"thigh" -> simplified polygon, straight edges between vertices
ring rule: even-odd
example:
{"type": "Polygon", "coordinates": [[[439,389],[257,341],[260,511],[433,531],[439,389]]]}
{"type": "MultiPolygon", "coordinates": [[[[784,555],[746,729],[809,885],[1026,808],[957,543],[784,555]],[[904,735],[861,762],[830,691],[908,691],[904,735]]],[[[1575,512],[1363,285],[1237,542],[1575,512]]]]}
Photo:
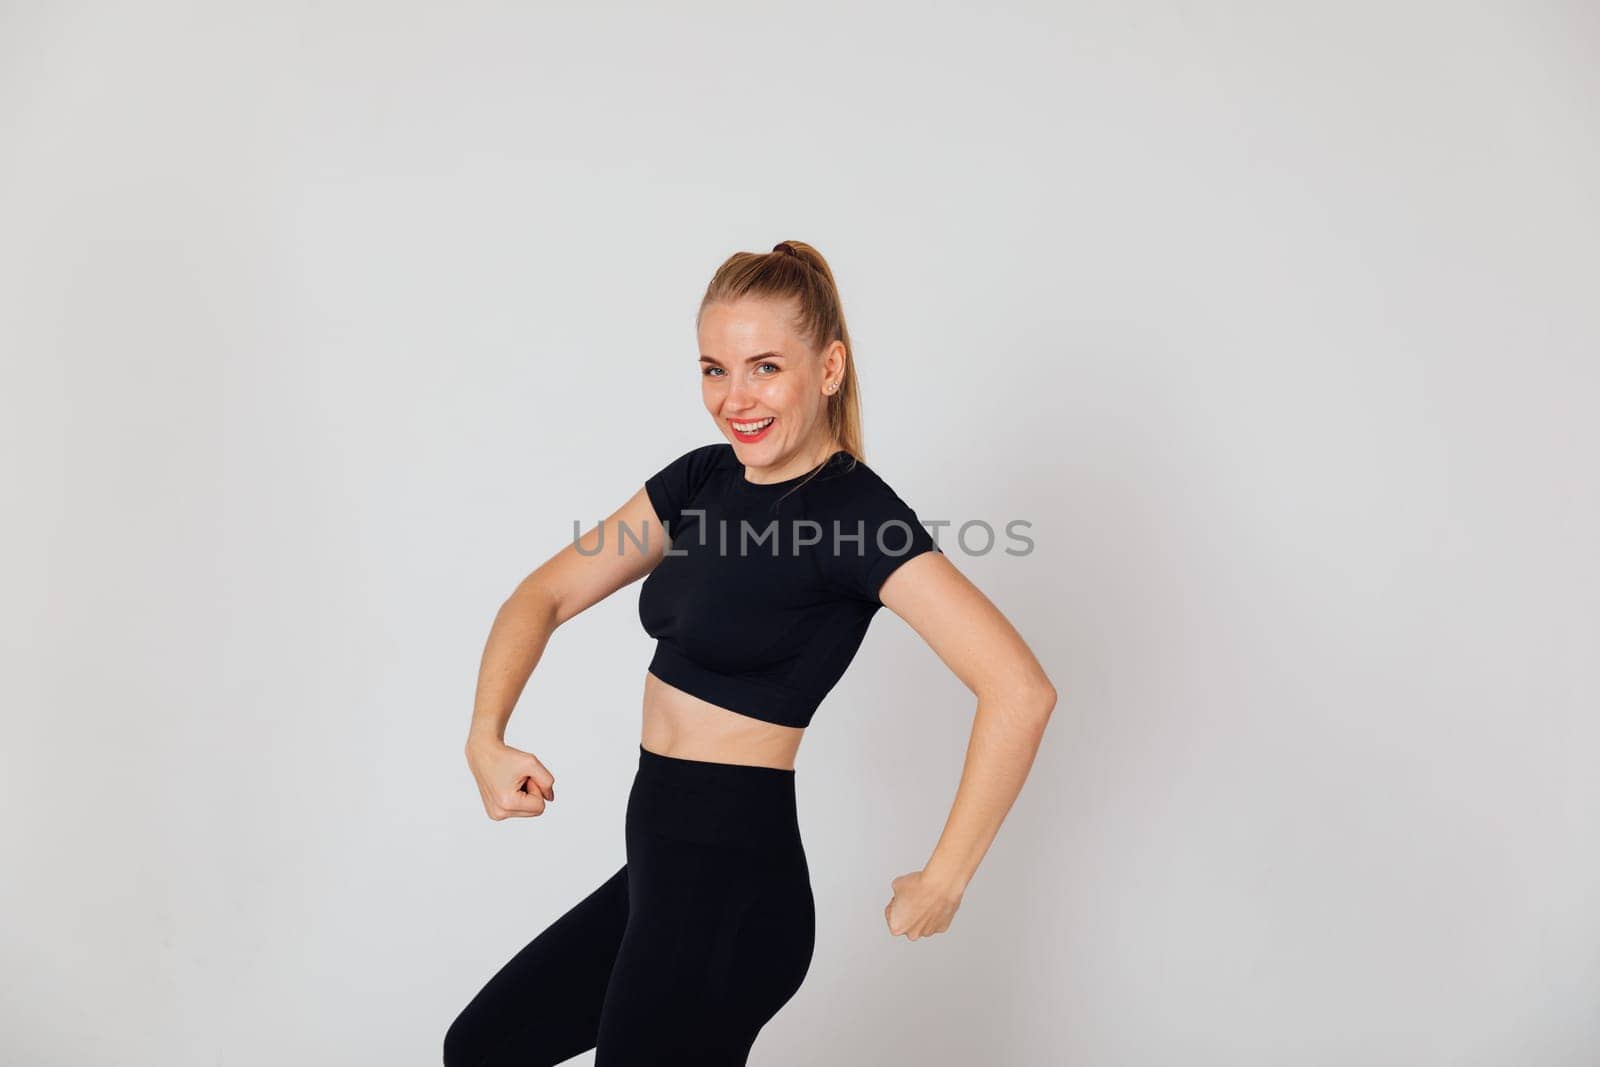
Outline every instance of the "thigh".
{"type": "MultiPolygon", "coordinates": [[[[746,1052],[760,1030],[799,990],[812,962],[815,936],[815,914],[813,893],[805,866],[782,863],[757,870],[754,882],[734,913],[738,916],[712,962],[710,988],[715,993],[714,1010],[739,1022],[746,1052]]],[[[731,1062],[743,1065],[743,1058],[731,1062]]]]}
{"type": "Polygon", "coordinates": [[[629,855],[631,912],[608,989],[598,1037],[596,1067],[737,1067],[744,1064],[758,1032],[796,992],[808,968],[814,942],[814,913],[810,886],[804,867],[744,849],[635,833],[629,855]]]}
{"type": "Polygon", "coordinates": [[[628,869],[626,865],[537,936],[497,972],[450,1026],[444,1042],[445,1067],[540,1067],[557,1064],[595,1046],[607,987],[628,920],[628,869]]]}

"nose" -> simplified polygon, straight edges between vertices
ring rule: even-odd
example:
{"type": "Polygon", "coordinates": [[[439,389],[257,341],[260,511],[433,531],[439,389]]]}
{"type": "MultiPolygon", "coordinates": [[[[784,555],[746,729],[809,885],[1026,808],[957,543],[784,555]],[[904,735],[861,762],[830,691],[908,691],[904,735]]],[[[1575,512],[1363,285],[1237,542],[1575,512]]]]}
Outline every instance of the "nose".
{"type": "Polygon", "coordinates": [[[751,386],[735,377],[729,384],[723,407],[729,414],[737,414],[751,409],[755,398],[751,386]]]}

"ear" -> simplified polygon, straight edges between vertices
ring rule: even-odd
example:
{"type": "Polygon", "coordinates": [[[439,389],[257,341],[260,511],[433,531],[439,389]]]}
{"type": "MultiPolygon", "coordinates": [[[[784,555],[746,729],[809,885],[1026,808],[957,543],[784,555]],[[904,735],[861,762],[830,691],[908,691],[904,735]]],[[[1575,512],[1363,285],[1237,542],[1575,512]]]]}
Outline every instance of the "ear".
{"type": "Polygon", "coordinates": [[[846,350],[842,341],[834,340],[822,352],[824,380],[841,380],[846,364],[846,350]]]}

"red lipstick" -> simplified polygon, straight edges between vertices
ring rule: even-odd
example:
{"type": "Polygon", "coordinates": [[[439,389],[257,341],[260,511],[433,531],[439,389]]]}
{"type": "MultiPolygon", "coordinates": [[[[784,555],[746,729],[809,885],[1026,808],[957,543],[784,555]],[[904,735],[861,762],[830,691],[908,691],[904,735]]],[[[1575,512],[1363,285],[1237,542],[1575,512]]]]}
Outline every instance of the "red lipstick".
{"type": "MultiPolygon", "coordinates": [[[[754,433],[743,433],[733,425],[735,420],[728,420],[729,427],[738,441],[745,443],[752,443],[760,440],[770,431],[776,420],[774,416],[761,429],[754,433]]],[[[747,425],[762,421],[758,418],[748,420],[736,420],[747,425]]]]}

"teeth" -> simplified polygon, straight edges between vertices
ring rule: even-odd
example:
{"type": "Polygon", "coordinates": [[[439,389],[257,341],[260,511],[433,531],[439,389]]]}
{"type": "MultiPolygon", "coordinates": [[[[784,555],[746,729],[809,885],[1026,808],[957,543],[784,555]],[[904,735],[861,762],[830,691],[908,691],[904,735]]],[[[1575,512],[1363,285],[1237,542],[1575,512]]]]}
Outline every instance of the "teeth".
{"type": "Polygon", "coordinates": [[[754,433],[764,428],[774,420],[770,417],[753,423],[742,423],[734,422],[732,424],[736,430],[742,433],[754,433]]]}

